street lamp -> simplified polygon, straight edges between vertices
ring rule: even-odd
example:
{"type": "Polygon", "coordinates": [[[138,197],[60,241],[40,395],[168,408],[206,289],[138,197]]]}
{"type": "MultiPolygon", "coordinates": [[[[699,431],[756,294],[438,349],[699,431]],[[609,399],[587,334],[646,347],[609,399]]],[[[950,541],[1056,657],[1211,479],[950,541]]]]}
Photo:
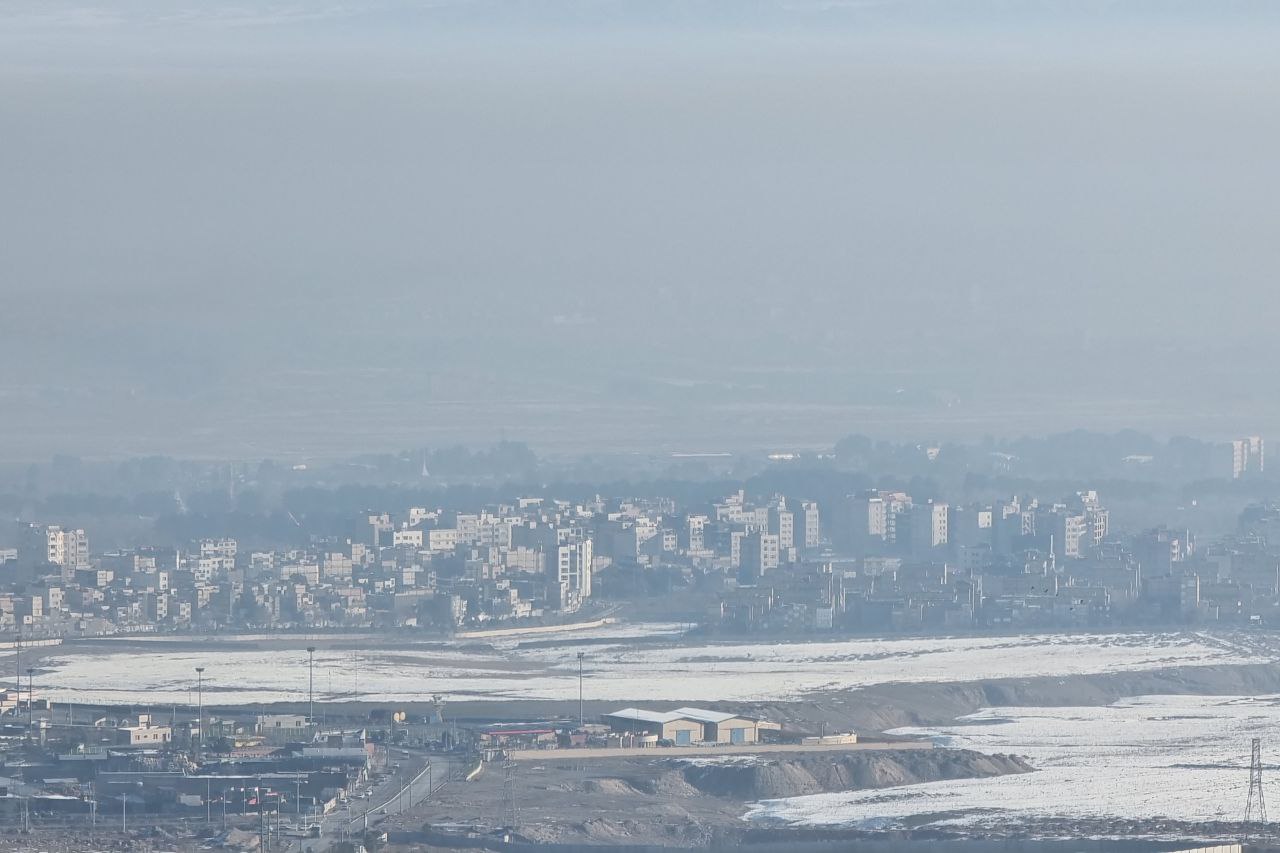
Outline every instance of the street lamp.
{"type": "Polygon", "coordinates": [[[27,670],[28,678],[28,727],[30,728],[33,723],[34,701],[33,681],[35,669],[29,666],[27,670]]]}
{"type": "Polygon", "coordinates": [[[579,692],[580,730],[585,728],[584,699],[583,686],[584,672],[583,668],[584,664],[585,653],[580,651],[576,654],[579,666],[579,692]]]}
{"type": "Polygon", "coordinates": [[[313,671],[315,646],[308,646],[306,650],[309,656],[308,666],[309,668],[309,688],[308,692],[309,698],[309,722],[314,725],[314,675],[313,671]]]}
{"type": "Polygon", "coordinates": [[[206,667],[200,666],[194,667],[198,677],[197,697],[198,699],[198,714],[197,729],[198,745],[197,758],[203,759],[203,750],[205,743],[203,724],[202,678],[206,667]]]}
{"type": "MultiPolygon", "coordinates": [[[[121,826],[122,832],[127,832],[127,800],[130,788],[126,787],[122,795],[122,822],[121,826]]],[[[143,786],[143,782],[135,782],[132,784],[142,791],[143,786]]]]}

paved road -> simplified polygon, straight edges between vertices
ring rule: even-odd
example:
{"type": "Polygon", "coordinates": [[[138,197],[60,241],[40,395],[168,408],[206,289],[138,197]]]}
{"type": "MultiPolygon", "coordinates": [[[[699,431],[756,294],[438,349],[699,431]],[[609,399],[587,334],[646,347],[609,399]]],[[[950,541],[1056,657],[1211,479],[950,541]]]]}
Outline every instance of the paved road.
{"type": "MultiPolygon", "coordinates": [[[[301,839],[295,836],[284,836],[271,849],[293,853],[323,853],[344,838],[361,839],[367,829],[400,822],[417,828],[421,821],[410,812],[429,799],[432,794],[465,772],[464,758],[456,755],[435,754],[421,749],[393,747],[389,750],[387,775],[366,798],[348,800],[345,806],[320,820],[323,837],[301,839]]],[[[205,831],[203,816],[177,816],[146,814],[129,814],[129,829],[163,827],[180,835],[205,831]]],[[[34,815],[29,818],[32,828],[38,832],[90,832],[90,815],[34,815]]],[[[116,836],[121,830],[121,814],[101,811],[97,814],[97,830],[105,837],[116,836]]],[[[21,827],[21,817],[0,818],[0,834],[21,827]]],[[[314,822],[305,816],[297,818],[287,810],[280,817],[283,825],[298,821],[304,827],[314,822]]],[[[231,815],[233,822],[256,832],[252,816],[231,815]]]]}
{"type": "Polygon", "coordinates": [[[341,840],[362,838],[367,830],[379,827],[428,800],[432,794],[448,783],[462,770],[463,760],[460,756],[440,754],[412,748],[391,748],[389,752],[388,774],[368,798],[348,800],[343,807],[324,817],[321,823],[322,838],[304,839],[285,849],[314,853],[322,853],[341,840]],[[390,767],[395,763],[401,764],[398,770],[390,767]]]}

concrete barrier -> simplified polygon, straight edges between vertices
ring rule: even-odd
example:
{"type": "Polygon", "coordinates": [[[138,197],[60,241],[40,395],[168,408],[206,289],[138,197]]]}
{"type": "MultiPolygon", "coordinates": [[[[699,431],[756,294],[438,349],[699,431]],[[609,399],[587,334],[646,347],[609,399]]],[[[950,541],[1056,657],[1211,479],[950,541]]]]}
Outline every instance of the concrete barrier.
{"type": "MultiPolygon", "coordinates": [[[[59,646],[63,644],[63,638],[46,638],[42,639],[23,639],[20,646],[25,649],[59,646]]],[[[15,640],[11,641],[0,642],[0,650],[13,650],[18,646],[18,642],[15,640]]]]}
{"type": "Polygon", "coordinates": [[[512,637],[562,632],[569,632],[597,628],[612,624],[615,620],[611,618],[603,618],[593,621],[557,625],[535,626],[520,628],[497,629],[461,632],[454,634],[452,639],[461,640],[512,637]]]}
{"type": "Polygon", "coordinates": [[[513,761],[543,761],[624,758],[648,758],[689,757],[712,758],[730,755],[752,755],[792,753],[916,750],[929,750],[934,748],[932,741],[905,741],[901,742],[864,742],[845,744],[763,744],[738,746],[690,747],[549,749],[545,750],[517,750],[506,753],[513,761]]]}

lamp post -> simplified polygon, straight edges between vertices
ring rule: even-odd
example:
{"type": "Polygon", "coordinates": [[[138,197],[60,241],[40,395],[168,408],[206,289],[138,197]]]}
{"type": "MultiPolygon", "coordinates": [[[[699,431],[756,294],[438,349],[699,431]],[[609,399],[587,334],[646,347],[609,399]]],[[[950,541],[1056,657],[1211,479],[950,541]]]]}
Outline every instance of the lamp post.
{"type": "Polygon", "coordinates": [[[306,648],[309,658],[308,664],[309,672],[309,687],[308,691],[309,701],[309,712],[308,719],[309,723],[314,724],[314,675],[313,671],[315,646],[309,646],[306,648]]]}
{"type": "Polygon", "coordinates": [[[584,699],[583,685],[584,681],[584,663],[585,653],[580,651],[577,654],[579,673],[579,702],[580,730],[585,728],[584,699]]]}
{"type": "MultiPolygon", "coordinates": [[[[122,795],[122,832],[127,832],[127,800],[130,788],[126,787],[122,795]]],[[[141,782],[135,782],[134,784],[140,791],[143,787],[141,782]]]]}
{"type": "Polygon", "coordinates": [[[197,737],[198,737],[197,758],[202,759],[205,742],[203,724],[202,678],[206,667],[200,666],[194,667],[198,677],[197,696],[198,704],[197,737]]]}
{"type": "Polygon", "coordinates": [[[33,680],[35,671],[34,667],[28,667],[27,671],[28,677],[28,729],[33,725],[34,701],[33,680]]]}

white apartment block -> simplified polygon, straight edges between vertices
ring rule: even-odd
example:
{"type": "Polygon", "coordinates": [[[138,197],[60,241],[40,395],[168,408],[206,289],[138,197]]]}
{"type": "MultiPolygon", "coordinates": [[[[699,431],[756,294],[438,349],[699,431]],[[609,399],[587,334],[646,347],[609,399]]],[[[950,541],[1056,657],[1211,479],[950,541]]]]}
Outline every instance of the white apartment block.
{"type": "Polygon", "coordinates": [[[1234,440],[1232,444],[1233,459],[1232,466],[1232,473],[1233,479],[1239,479],[1247,474],[1264,472],[1264,440],[1259,436],[1251,436],[1242,439],[1234,440]]]}
{"type": "Polygon", "coordinates": [[[47,550],[47,562],[69,569],[89,568],[89,551],[87,535],[83,529],[68,530],[57,526],[49,526],[45,531],[47,550]]]}
{"type": "Polygon", "coordinates": [[[801,548],[806,548],[810,549],[818,547],[820,540],[820,514],[818,504],[812,501],[807,501],[802,503],[798,521],[796,525],[796,545],[801,548]]]}
{"type": "Polygon", "coordinates": [[[410,530],[406,529],[393,531],[393,547],[405,547],[422,548],[424,543],[424,535],[421,529],[410,530]]]}
{"type": "Polygon", "coordinates": [[[200,557],[215,557],[229,559],[233,564],[238,552],[238,544],[235,539],[227,538],[220,539],[205,539],[200,541],[199,546],[200,557]]]}
{"type": "Polygon", "coordinates": [[[454,528],[438,528],[427,531],[425,543],[428,550],[432,552],[450,552],[456,549],[459,542],[458,531],[454,528]]]}
{"type": "Polygon", "coordinates": [[[701,553],[705,548],[705,529],[708,519],[706,515],[693,515],[686,518],[688,546],[689,553],[701,553]]]}
{"type": "Polygon", "coordinates": [[[576,593],[581,600],[591,596],[592,582],[593,544],[590,538],[575,543],[559,545],[548,550],[548,573],[554,572],[560,583],[567,586],[568,591],[576,593]]]}
{"type": "Polygon", "coordinates": [[[348,579],[352,576],[353,568],[353,561],[346,554],[334,552],[324,555],[320,566],[322,576],[327,579],[348,579]]]}
{"type": "Polygon", "coordinates": [[[792,549],[795,545],[795,514],[787,506],[785,498],[779,495],[774,497],[768,506],[758,509],[756,513],[760,528],[778,537],[781,550],[786,551],[792,549]]]}

